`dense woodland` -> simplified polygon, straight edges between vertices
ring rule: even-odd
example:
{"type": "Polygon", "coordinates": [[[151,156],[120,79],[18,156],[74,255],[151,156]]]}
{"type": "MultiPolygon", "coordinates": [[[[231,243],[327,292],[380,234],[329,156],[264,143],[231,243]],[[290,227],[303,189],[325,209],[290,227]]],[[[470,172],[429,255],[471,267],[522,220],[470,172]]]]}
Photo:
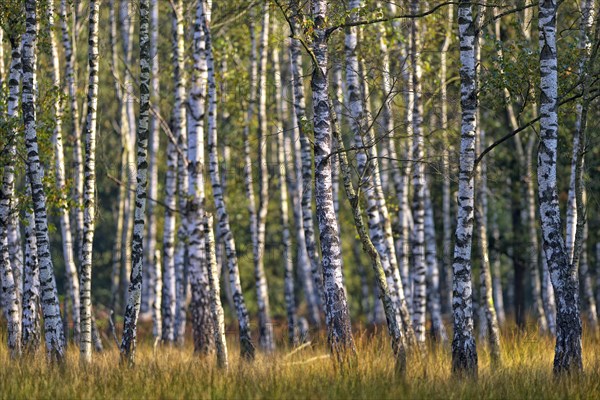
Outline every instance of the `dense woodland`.
{"type": "Polygon", "coordinates": [[[228,344],[246,361],[321,341],[335,365],[362,363],[352,334],[381,327],[387,336],[384,352],[392,354],[397,375],[439,343],[451,356],[451,371],[457,375],[478,375],[478,350],[485,349],[492,365],[502,366],[503,330],[555,339],[553,371],[556,375],[583,371],[582,333],[597,336],[600,298],[599,171],[600,9],[596,0],[429,1],[407,0],[241,0],[228,2],[204,0],[4,0],[0,2],[0,167],[0,245],[1,299],[8,350],[14,360],[44,351],[50,363],[66,363],[67,348],[79,348],[81,364],[91,363],[99,351],[118,345],[123,363],[135,364],[136,343],[151,342],[157,352],[179,347],[223,368],[233,363],[228,344]]]}

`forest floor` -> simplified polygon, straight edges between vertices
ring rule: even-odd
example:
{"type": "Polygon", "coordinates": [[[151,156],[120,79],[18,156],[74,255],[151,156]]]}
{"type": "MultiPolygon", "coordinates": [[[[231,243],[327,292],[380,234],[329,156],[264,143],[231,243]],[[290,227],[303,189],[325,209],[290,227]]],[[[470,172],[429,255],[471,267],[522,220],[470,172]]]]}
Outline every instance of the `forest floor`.
{"type": "Polygon", "coordinates": [[[121,366],[115,343],[105,343],[106,351],[94,354],[93,363],[85,368],[80,368],[78,350],[73,344],[69,346],[66,364],[61,366],[47,364],[43,354],[17,361],[10,361],[5,343],[5,333],[0,334],[0,399],[59,399],[152,399],[156,398],[231,399],[279,398],[334,399],[401,399],[455,399],[600,398],[600,340],[589,336],[584,337],[584,374],[555,380],[552,373],[553,339],[539,336],[534,330],[522,332],[512,329],[505,330],[502,337],[502,366],[493,368],[484,344],[478,340],[479,372],[477,380],[452,378],[450,372],[451,358],[449,345],[431,345],[424,360],[414,355],[409,361],[405,378],[395,376],[393,359],[385,330],[374,331],[356,330],[355,335],[359,358],[355,366],[341,370],[336,368],[328,357],[324,338],[317,338],[316,342],[293,353],[282,344],[274,355],[268,356],[259,353],[254,363],[240,361],[236,339],[233,334],[228,337],[230,367],[228,373],[218,370],[212,357],[201,359],[194,355],[190,337],[183,348],[154,347],[150,341],[143,341],[138,347],[135,367],[121,366]]]}

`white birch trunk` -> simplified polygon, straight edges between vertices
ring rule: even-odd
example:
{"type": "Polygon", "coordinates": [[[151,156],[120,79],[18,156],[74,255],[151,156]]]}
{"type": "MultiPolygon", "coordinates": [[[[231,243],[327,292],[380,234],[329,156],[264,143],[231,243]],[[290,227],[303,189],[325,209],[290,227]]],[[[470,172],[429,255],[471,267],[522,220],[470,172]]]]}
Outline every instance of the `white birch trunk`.
{"type": "Polygon", "coordinates": [[[453,31],[454,7],[450,4],[447,9],[448,14],[444,40],[440,56],[440,79],[441,85],[440,89],[441,105],[441,123],[443,148],[442,153],[442,172],[443,176],[442,191],[442,208],[443,234],[442,247],[443,251],[442,258],[442,268],[444,280],[442,287],[442,311],[450,313],[452,308],[452,227],[451,206],[452,202],[451,195],[451,179],[452,169],[450,165],[448,132],[449,128],[448,121],[448,90],[447,79],[448,51],[452,43],[453,31]]]}
{"type": "MultiPolygon", "coordinates": [[[[62,120],[63,112],[61,99],[57,96],[54,106],[54,116],[55,124],[53,138],[52,137],[55,153],[55,176],[57,189],[60,197],[59,214],[66,279],[68,286],[68,293],[71,303],[74,334],[74,340],[77,341],[79,337],[80,325],[80,317],[79,284],[76,264],[74,258],[74,253],[70,218],[67,206],[67,195],[65,192],[66,180],[62,134],[62,120]]],[[[46,12],[48,20],[48,33],[50,40],[50,44],[52,60],[52,70],[51,75],[54,87],[58,89],[61,85],[59,57],[54,29],[54,8],[52,3],[49,3],[46,12]]]]}
{"type": "MultiPolygon", "coordinates": [[[[302,203],[303,186],[301,148],[299,137],[300,132],[299,125],[300,121],[297,118],[295,107],[291,107],[292,119],[292,128],[288,130],[289,134],[285,142],[286,147],[285,152],[286,156],[291,158],[287,163],[291,170],[288,174],[288,186],[290,187],[294,220],[294,225],[296,232],[296,241],[297,257],[298,275],[301,281],[308,310],[308,318],[311,324],[318,327],[320,322],[319,299],[311,273],[310,262],[307,251],[304,224],[303,226],[302,203]]],[[[290,49],[290,69],[292,73],[290,84],[291,99],[289,99],[290,104],[295,104],[294,95],[294,82],[292,60],[294,55],[292,50],[293,46],[297,46],[296,40],[292,38],[289,45],[290,49]]]]}
{"type": "MultiPolygon", "coordinates": [[[[75,51],[69,30],[69,24],[72,18],[72,8],[68,6],[66,0],[61,0],[60,13],[62,36],[62,42],[65,54],[65,78],[68,89],[69,106],[71,115],[70,126],[73,143],[73,154],[71,167],[73,172],[73,185],[72,194],[75,205],[73,213],[75,223],[72,228],[75,236],[76,244],[71,251],[74,253],[77,248],[78,252],[78,262],[81,263],[81,251],[83,239],[83,177],[84,173],[83,168],[83,160],[81,138],[81,128],[79,122],[80,117],[77,96],[76,69],[75,51]]],[[[74,292],[76,298],[78,295],[78,286],[74,292]]],[[[75,303],[73,303],[74,310],[73,314],[75,317],[75,303]]],[[[79,309],[76,314],[79,315],[79,309]]]]}
{"type": "MultiPolygon", "coordinates": [[[[309,314],[310,322],[318,328],[321,322],[320,313],[323,303],[322,276],[318,274],[319,262],[315,244],[314,226],[312,210],[312,178],[311,149],[306,130],[308,121],[305,115],[305,105],[303,81],[301,48],[299,40],[292,38],[290,42],[290,54],[292,78],[295,125],[293,144],[296,157],[297,185],[297,190],[300,200],[302,225],[296,229],[303,229],[302,239],[304,239],[304,245],[312,276],[310,281],[305,263],[300,265],[304,275],[303,284],[309,308],[309,314]]],[[[295,31],[299,30],[298,9],[298,0],[293,0],[289,3],[293,13],[291,20],[295,31]]]]}
{"type": "Polygon", "coordinates": [[[542,267],[541,290],[541,295],[543,302],[543,304],[548,323],[548,329],[551,335],[556,336],[556,306],[554,293],[547,262],[543,248],[541,251],[542,267]]]}
{"type": "Polygon", "coordinates": [[[35,0],[27,0],[25,4],[26,18],[26,31],[23,37],[23,52],[22,56],[23,74],[23,86],[22,101],[23,117],[25,125],[25,141],[28,167],[27,171],[30,181],[35,218],[35,226],[40,274],[41,303],[44,316],[45,338],[48,359],[61,362],[65,355],[63,330],[57,291],[50,250],[48,227],[46,197],[43,186],[44,168],[40,161],[36,128],[36,113],[35,76],[36,56],[35,49],[38,31],[37,25],[36,4],[35,0]]]}
{"type": "Polygon", "coordinates": [[[162,271],[161,254],[160,250],[156,249],[154,255],[155,278],[153,281],[154,286],[153,290],[155,294],[154,301],[152,305],[153,333],[155,340],[162,338],[162,287],[163,289],[162,271]]]}
{"type": "Polygon", "coordinates": [[[235,243],[229,222],[229,218],[225,205],[219,170],[217,148],[217,99],[212,40],[209,25],[209,17],[206,13],[207,8],[205,0],[201,0],[205,11],[202,23],[205,36],[208,77],[208,123],[207,127],[209,163],[209,170],[219,225],[221,239],[225,244],[231,290],[235,305],[240,331],[240,349],[242,357],[250,360],[254,358],[255,349],[251,339],[248,313],[242,293],[235,243]]]}
{"type": "MultiPolygon", "coordinates": [[[[302,185],[301,198],[303,222],[303,227],[305,232],[306,248],[311,266],[311,271],[314,282],[315,288],[318,294],[320,308],[324,311],[324,301],[323,276],[320,272],[319,254],[316,245],[316,241],[314,229],[314,222],[312,206],[313,192],[312,148],[309,136],[309,122],[305,113],[305,103],[303,83],[302,60],[300,46],[300,42],[296,39],[291,39],[291,57],[294,92],[294,105],[296,117],[300,134],[299,139],[301,149],[302,171],[302,185]]],[[[300,21],[298,20],[299,4],[298,0],[292,0],[290,6],[292,13],[292,22],[295,27],[295,31],[300,30],[300,21]]]]}
{"type": "MultiPolygon", "coordinates": [[[[133,212],[135,205],[136,184],[134,178],[136,174],[135,165],[135,123],[133,81],[131,74],[131,70],[133,63],[133,49],[134,11],[133,4],[128,1],[121,1],[119,10],[120,14],[119,18],[123,52],[123,57],[119,64],[124,64],[125,70],[123,76],[122,88],[120,98],[120,116],[121,120],[120,131],[125,151],[124,160],[127,160],[122,165],[124,177],[122,182],[127,185],[124,194],[123,217],[123,226],[121,238],[121,263],[119,285],[119,290],[123,300],[121,304],[124,310],[128,295],[129,279],[131,271],[131,256],[130,252],[134,221],[133,212]]],[[[113,68],[118,69],[116,62],[113,68]]]]}
{"type": "MultiPolygon", "coordinates": [[[[360,200],[353,185],[350,167],[344,147],[337,121],[336,115],[330,102],[328,100],[328,105],[329,111],[332,117],[332,130],[333,136],[337,139],[339,146],[338,158],[343,179],[345,191],[353,212],[355,227],[362,243],[363,249],[370,257],[375,274],[376,289],[378,292],[380,302],[383,306],[389,334],[392,341],[392,348],[395,358],[395,367],[397,371],[403,374],[406,368],[406,341],[403,331],[402,320],[397,311],[397,307],[392,297],[387,282],[386,272],[382,264],[380,255],[369,236],[363,220],[363,215],[360,205],[360,200]]],[[[356,259],[360,263],[359,258],[355,252],[356,259]]]]}
{"type": "Polygon", "coordinates": [[[557,188],[557,152],[558,118],[557,108],[558,96],[557,53],[556,40],[556,22],[557,0],[546,0],[539,3],[539,19],[538,23],[540,56],[540,146],[538,152],[538,192],[543,245],[557,301],[557,336],[554,363],[554,372],[558,374],[578,371],[582,370],[581,345],[581,334],[582,330],[579,307],[578,279],[569,258],[569,254],[561,232],[561,222],[557,188]]]}
{"type": "MultiPolygon", "coordinates": [[[[493,294],[491,268],[489,256],[487,222],[488,206],[487,165],[484,158],[475,172],[476,187],[475,194],[475,222],[477,226],[477,234],[479,241],[480,269],[480,286],[479,303],[481,319],[480,323],[482,336],[487,337],[491,353],[491,360],[494,365],[500,365],[500,335],[498,322],[493,301],[493,294]]],[[[481,127],[481,111],[477,106],[476,115],[476,133],[475,154],[480,154],[486,143],[485,132],[481,127]]],[[[481,64],[481,49],[484,43],[481,33],[478,33],[475,45],[476,79],[475,85],[477,91],[480,84],[479,79],[481,64]]],[[[481,29],[483,18],[483,7],[479,6],[478,15],[476,22],[477,29],[481,29]]]]}
{"type": "Polygon", "coordinates": [[[194,63],[191,82],[192,86],[189,97],[189,110],[187,114],[190,122],[188,126],[189,131],[188,144],[188,173],[189,177],[188,206],[188,232],[189,236],[188,247],[188,261],[189,275],[192,292],[192,319],[194,339],[194,349],[197,354],[208,354],[215,346],[215,335],[216,321],[211,316],[210,286],[209,282],[210,278],[206,256],[205,231],[201,218],[204,212],[205,205],[204,176],[205,165],[204,150],[204,130],[206,99],[207,77],[206,50],[204,32],[202,28],[203,9],[200,2],[196,9],[196,15],[194,25],[193,48],[194,63]]]}
{"type": "Polygon", "coordinates": [[[8,100],[7,120],[11,122],[11,127],[6,149],[6,163],[4,164],[0,194],[0,270],[2,286],[2,304],[7,321],[8,345],[12,358],[21,356],[21,324],[20,299],[15,278],[14,264],[10,262],[9,239],[10,222],[16,206],[15,185],[15,174],[16,142],[18,131],[19,84],[21,79],[21,65],[20,38],[17,33],[9,37],[11,44],[11,59],[8,84],[9,93],[8,100]]]}
{"type": "MultiPolygon", "coordinates": [[[[40,281],[35,230],[35,218],[33,213],[28,206],[25,212],[27,223],[24,230],[25,240],[24,289],[23,287],[22,340],[24,350],[31,354],[35,354],[39,348],[41,341],[40,310],[40,281]]],[[[27,194],[29,198],[31,195],[31,191],[28,179],[26,176],[27,194]]]]}
{"type": "MultiPolygon", "coordinates": [[[[149,129],[148,166],[148,193],[146,233],[144,247],[145,254],[144,265],[145,277],[142,294],[142,312],[150,310],[153,314],[153,330],[155,337],[160,337],[160,330],[156,329],[160,322],[154,316],[154,306],[157,295],[155,282],[160,272],[157,266],[158,262],[154,257],[156,253],[157,233],[157,217],[154,209],[158,194],[158,173],[157,156],[160,143],[160,129],[158,119],[153,113],[150,117],[149,129]]],[[[150,37],[151,75],[151,103],[157,108],[160,100],[158,42],[158,29],[159,19],[158,0],[150,0],[150,37]]]]}
{"type": "MultiPolygon", "coordinates": [[[[413,232],[413,239],[411,243],[411,251],[413,259],[413,291],[412,295],[413,311],[413,325],[417,341],[421,346],[425,343],[426,281],[425,242],[424,223],[425,211],[424,206],[425,178],[423,124],[423,112],[421,80],[422,73],[420,57],[420,25],[417,19],[413,19],[411,27],[411,46],[410,57],[414,96],[412,125],[413,125],[412,141],[413,181],[413,217],[414,221],[413,232]]],[[[418,0],[411,0],[411,13],[415,14],[419,12],[418,0]]]]}
{"type": "MultiPolygon", "coordinates": [[[[578,175],[578,162],[581,158],[581,169],[583,166],[583,154],[586,144],[584,141],[588,103],[587,95],[585,92],[582,100],[578,101],[576,107],[576,118],[572,154],[566,218],[566,248],[569,261],[572,262],[579,256],[575,254],[576,231],[581,228],[577,226],[578,220],[578,208],[577,192],[579,188],[577,187],[578,175]]],[[[595,11],[593,0],[581,0],[581,7],[582,15],[580,23],[580,27],[578,48],[580,52],[579,67],[578,74],[584,92],[588,90],[589,84],[584,81],[588,76],[588,68],[587,64],[592,48],[592,42],[589,35],[593,26],[595,11]]],[[[574,265],[574,269],[578,268],[578,265],[574,265]]]]}
{"type": "Polygon", "coordinates": [[[458,17],[460,46],[461,106],[462,112],[457,221],[453,267],[453,315],[454,335],[452,345],[452,368],[454,373],[477,375],[477,356],[473,331],[472,287],[471,270],[471,258],[474,212],[474,187],[473,172],[475,156],[477,97],[475,83],[475,28],[472,15],[471,4],[465,0],[461,0],[458,9],[458,17]]]}
{"type": "Polygon", "coordinates": [[[187,162],[185,158],[187,151],[186,105],[185,101],[186,95],[185,58],[185,49],[183,23],[184,13],[182,0],[175,0],[172,19],[174,80],[175,84],[173,119],[173,130],[181,153],[178,152],[178,189],[178,208],[181,215],[180,225],[177,232],[177,242],[175,252],[175,280],[176,294],[174,339],[179,345],[183,344],[185,336],[187,290],[186,267],[185,262],[186,256],[189,219],[189,212],[187,202],[189,187],[189,180],[187,162]]]}
{"type": "MultiPolygon", "coordinates": [[[[587,250],[588,230],[588,224],[586,223],[583,227],[583,232],[581,249],[581,253],[579,261],[579,279],[581,287],[581,293],[582,297],[581,301],[584,314],[585,313],[589,329],[596,334],[598,327],[598,322],[596,302],[594,296],[589,267],[587,250]]],[[[586,194],[584,190],[584,201],[585,203],[586,194]]]]}
{"type": "Polygon", "coordinates": [[[23,268],[24,264],[23,259],[23,253],[21,235],[18,212],[18,204],[14,203],[11,207],[11,212],[9,216],[8,229],[8,246],[10,261],[12,268],[17,296],[19,311],[20,315],[22,312],[23,274],[23,268]]]}
{"type": "Polygon", "coordinates": [[[425,245],[425,256],[427,267],[427,299],[428,307],[431,317],[431,329],[434,339],[444,343],[448,341],[448,338],[442,318],[441,310],[440,289],[440,281],[435,232],[434,213],[429,187],[426,181],[424,196],[425,208],[424,223],[425,245]]]}
{"type": "Polygon", "coordinates": [[[118,100],[118,116],[119,134],[121,138],[120,181],[118,196],[118,205],[115,241],[113,254],[111,278],[111,311],[116,309],[121,305],[120,300],[123,293],[120,289],[122,281],[127,278],[121,276],[121,272],[123,263],[124,236],[125,210],[127,203],[127,199],[129,195],[127,191],[129,187],[127,184],[128,174],[128,151],[129,147],[127,137],[124,133],[127,131],[127,122],[125,104],[125,100],[121,86],[120,75],[118,67],[119,63],[119,59],[117,53],[117,27],[116,8],[114,0],[109,0],[109,40],[111,55],[111,69],[113,76],[113,80],[115,91],[115,95],[118,100]]]}
{"type": "Polygon", "coordinates": [[[210,297],[209,301],[214,328],[214,339],[217,356],[217,364],[220,369],[228,370],[228,357],[225,331],[224,314],[220,298],[220,291],[218,270],[216,262],[215,247],[215,240],[213,230],[213,219],[212,215],[208,215],[204,221],[204,234],[206,246],[206,250],[208,265],[208,279],[210,291],[210,297]]]}
{"type": "Polygon", "coordinates": [[[282,234],[282,258],[284,274],[284,294],[288,327],[288,339],[289,345],[293,347],[297,345],[298,339],[296,334],[297,320],[296,304],[294,294],[294,270],[292,242],[289,223],[289,207],[287,177],[288,175],[288,166],[292,165],[286,153],[284,120],[287,110],[287,104],[282,98],[282,84],[279,49],[274,47],[271,53],[271,59],[273,67],[273,83],[275,91],[275,101],[277,109],[277,117],[275,126],[277,138],[278,183],[280,195],[280,207],[282,234]]]}
{"type": "Polygon", "coordinates": [[[491,263],[492,275],[493,299],[497,317],[500,326],[504,325],[506,319],[502,286],[501,264],[499,247],[500,237],[500,233],[497,221],[497,210],[494,214],[492,222],[492,237],[494,244],[491,257],[492,259],[491,263]]]}
{"type": "Polygon", "coordinates": [[[95,193],[96,189],[95,160],[97,124],[97,111],[99,74],[98,67],[99,56],[98,41],[98,31],[100,2],[96,0],[91,0],[89,11],[89,42],[88,55],[89,71],[87,109],[87,117],[85,129],[85,159],[84,192],[84,231],[82,247],[82,259],[80,281],[81,323],[80,352],[80,361],[90,364],[92,348],[91,321],[92,316],[91,299],[92,260],[94,230],[96,207],[95,193]]]}
{"type": "Polygon", "coordinates": [[[267,72],[268,35],[269,27],[269,1],[263,0],[262,25],[260,41],[257,90],[258,88],[258,146],[259,182],[259,200],[256,223],[256,240],[254,248],[254,261],[259,323],[259,343],[262,349],[268,353],[274,352],[275,347],[270,312],[270,308],[267,283],[264,268],[264,248],[265,242],[267,209],[269,200],[267,147],[267,112],[266,108],[267,94],[267,84],[266,80],[267,72]]]}
{"type": "Polygon", "coordinates": [[[127,358],[130,365],[134,365],[135,357],[137,330],[137,323],[141,302],[144,234],[148,164],[147,155],[149,127],[150,91],[151,60],[149,31],[150,15],[150,7],[149,0],[140,0],[139,4],[140,22],[139,40],[140,46],[140,105],[137,134],[137,180],[134,220],[134,227],[131,252],[132,265],[127,302],[124,314],[123,338],[120,349],[122,359],[127,358]]]}
{"type": "Polygon", "coordinates": [[[351,354],[355,353],[355,349],[351,329],[348,307],[342,281],[341,260],[341,246],[338,227],[333,206],[331,174],[331,114],[329,104],[329,86],[327,76],[327,60],[328,56],[325,20],[327,12],[327,4],[325,0],[312,0],[312,15],[315,25],[312,50],[316,59],[311,84],[313,105],[314,149],[316,214],[319,226],[322,262],[326,322],[328,329],[328,340],[332,353],[340,360],[351,354]]]}

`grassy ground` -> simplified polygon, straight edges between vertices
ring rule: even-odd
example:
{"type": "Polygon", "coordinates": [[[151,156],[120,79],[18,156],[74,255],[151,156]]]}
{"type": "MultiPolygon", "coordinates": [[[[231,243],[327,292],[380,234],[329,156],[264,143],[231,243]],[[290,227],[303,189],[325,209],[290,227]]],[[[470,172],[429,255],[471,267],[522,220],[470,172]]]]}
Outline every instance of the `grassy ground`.
{"type": "Polygon", "coordinates": [[[291,398],[330,399],[359,398],[377,399],[398,398],[454,399],[471,398],[519,399],[526,398],[600,398],[600,362],[599,341],[587,336],[584,341],[584,375],[562,379],[554,379],[551,370],[553,354],[553,341],[530,332],[518,333],[512,330],[503,334],[503,365],[499,368],[491,369],[488,355],[483,346],[479,345],[479,377],[475,380],[457,380],[450,377],[450,352],[448,346],[432,346],[423,362],[415,357],[409,361],[407,376],[403,379],[394,375],[390,347],[384,331],[355,333],[360,361],[355,368],[337,371],[327,355],[322,337],[312,345],[291,355],[289,349],[280,349],[274,356],[259,355],[255,363],[242,362],[238,356],[238,349],[234,335],[228,338],[230,349],[230,371],[225,373],[214,368],[214,358],[200,359],[194,356],[189,343],[183,349],[160,347],[154,350],[150,343],[141,343],[138,348],[136,368],[121,367],[114,343],[103,354],[95,354],[92,365],[82,369],[79,365],[77,348],[70,345],[66,366],[47,365],[43,355],[17,361],[10,361],[5,345],[0,346],[0,398],[88,399],[95,398],[122,399],[145,398],[243,399],[250,398],[291,398]]]}

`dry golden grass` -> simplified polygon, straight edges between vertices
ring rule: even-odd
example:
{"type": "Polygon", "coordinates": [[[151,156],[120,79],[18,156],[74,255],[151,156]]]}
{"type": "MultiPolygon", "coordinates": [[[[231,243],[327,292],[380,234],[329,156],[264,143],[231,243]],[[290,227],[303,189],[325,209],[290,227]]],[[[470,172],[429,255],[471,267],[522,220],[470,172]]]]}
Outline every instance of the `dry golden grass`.
{"type": "Polygon", "coordinates": [[[359,361],[354,367],[341,370],[335,368],[330,359],[322,357],[327,354],[323,339],[318,337],[316,343],[289,356],[290,349],[280,349],[273,357],[259,354],[254,364],[239,360],[237,344],[234,336],[228,337],[230,348],[230,368],[228,372],[218,370],[212,357],[201,359],[195,356],[189,343],[182,348],[161,347],[154,351],[151,343],[143,342],[138,346],[137,363],[134,368],[119,365],[119,356],[113,342],[103,354],[95,354],[92,364],[85,368],[80,368],[77,347],[69,346],[67,361],[64,366],[49,365],[42,355],[11,362],[5,346],[0,347],[0,394],[2,398],[90,399],[95,398],[118,399],[189,398],[200,399],[293,398],[328,399],[363,398],[367,399],[408,398],[442,399],[483,398],[506,399],[539,398],[600,398],[600,358],[597,339],[587,336],[584,341],[584,375],[558,379],[552,376],[553,340],[530,332],[521,333],[511,329],[503,334],[503,362],[501,367],[492,369],[485,347],[479,342],[479,374],[477,379],[454,379],[450,373],[450,350],[448,345],[432,345],[424,360],[414,356],[409,360],[407,375],[403,378],[394,375],[393,361],[385,331],[356,333],[359,361]]]}

